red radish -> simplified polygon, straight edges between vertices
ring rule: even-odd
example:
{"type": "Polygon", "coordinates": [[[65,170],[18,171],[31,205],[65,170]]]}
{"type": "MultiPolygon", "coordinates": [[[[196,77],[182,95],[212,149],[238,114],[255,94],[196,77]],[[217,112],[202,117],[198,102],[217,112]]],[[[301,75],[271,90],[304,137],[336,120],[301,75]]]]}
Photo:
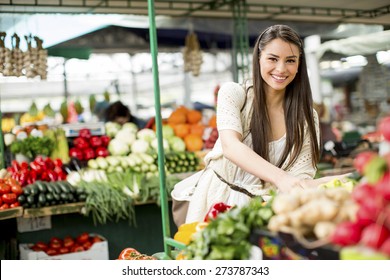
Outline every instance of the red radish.
{"type": "Polygon", "coordinates": [[[382,214],[384,218],[384,222],[383,222],[385,226],[386,226],[389,231],[390,229],[390,204],[388,204],[383,210],[382,214]]]}
{"type": "Polygon", "coordinates": [[[390,256],[390,237],[388,237],[383,243],[379,249],[379,251],[389,256],[390,256]]]}
{"type": "Polygon", "coordinates": [[[379,155],[375,152],[371,151],[366,151],[358,154],[353,161],[353,164],[357,171],[361,174],[363,174],[364,168],[366,165],[370,160],[379,155]]]}
{"type": "Polygon", "coordinates": [[[360,204],[365,200],[367,196],[371,196],[375,191],[372,185],[368,183],[364,183],[359,185],[354,188],[351,195],[354,200],[358,203],[360,204]]]}
{"type": "Polygon", "coordinates": [[[356,223],[348,221],[338,224],[337,226],[331,237],[332,244],[333,243],[342,246],[347,246],[356,244],[360,241],[361,237],[362,229],[360,225],[356,223]]]}
{"type": "Polygon", "coordinates": [[[356,214],[356,223],[362,226],[363,227],[367,226],[373,223],[372,215],[371,214],[367,207],[361,206],[360,206],[356,214]]]}
{"type": "Polygon", "coordinates": [[[390,116],[389,116],[382,118],[379,123],[378,128],[378,129],[380,132],[384,137],[387,141],[390,141],[390,116]]]}
{"type": "Polygon", "coordinates": [[[366,246],[374,249],[378,249],[390,235],[390,232],[384,226],[377,224],[371,224],[364,228],[361,235],[361,243],[366,246]]]}
{"type": "Polygon", "coordinates": [[[382,179],[377,183],[376,187],[376,191],[386,200],[390,201],[390,171],[386,172],[382,179]]]}
{"type": "Polygon", "coordinates": [[[376,189],[377,188],[373,187],[373,191],[367,191],[364,200],[363,200],[359,203],[360,205],[357,215],[359,222],[363,222],[363,224],[367,224],[365,222],[361,220],[361,218],[365,218],[362,220],[368,219],[375,222],[377,219],[380,213],[384,208],[385,206],[385,202],[383,198],[383,197],[376,193],[376,189]]]}

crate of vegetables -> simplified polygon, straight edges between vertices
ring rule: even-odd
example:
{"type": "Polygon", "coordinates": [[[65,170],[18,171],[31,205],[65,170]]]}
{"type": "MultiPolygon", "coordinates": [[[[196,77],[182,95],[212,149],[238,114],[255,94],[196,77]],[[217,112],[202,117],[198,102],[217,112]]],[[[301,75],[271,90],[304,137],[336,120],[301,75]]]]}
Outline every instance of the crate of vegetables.
{"type": "Polygon", "coordinates": [[[19,244],[20,256],[21,260],[109,260],[108,242],[105,238],[97,234],[89,233],[82,233],[76,237],[68,236],[63,238],[53,237],[47,242],[39,241],[35,243],[25,243],[19,244]]]}

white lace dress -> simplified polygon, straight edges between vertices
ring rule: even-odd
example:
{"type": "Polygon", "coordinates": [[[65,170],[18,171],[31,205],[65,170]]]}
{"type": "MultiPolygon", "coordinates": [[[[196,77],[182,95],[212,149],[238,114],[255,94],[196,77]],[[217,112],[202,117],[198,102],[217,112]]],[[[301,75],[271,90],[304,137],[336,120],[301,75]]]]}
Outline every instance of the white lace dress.
{"type": "MultiPolygon", "coordinates": [[[[180,193],[176,192],[174,197],[189,198],[190,202],[186,219],[186,223],[198,221],[202,221],[208,210],[215,202],[224,202],[230,205],[234,205],[241,206],[247,203],[251,198],[247,195],[233,190],[216,176],[215,171],[226,181],[246,189],[249,192],[257,196],[261,196],[266,200],[269,196],[270,189],[275,189],[275,187],[268,183],[263,185],[259,179],[239,168],[234,164],[223,156],[220,140],[218,139],[213,149],[206,155],[205,159],[206,169],[200,172],[201,176],[196,187],[192,189],[188,189],[180,193]]],[[[252,140],[250,132],[249,134],[250,118],[252,113],[253,95],[252,89],[246,94],[242,86],[236,83],[230,82],[223,85],[218,93],[217,124],[218,130],[230,129],[239,132],[244,138],[243,143],[252,148],[252,140]]],[[[305,137],[303,148],[298,159],[293,166],[286,171],[301,178],[313,178],[315,174],[316,170],[311,163],[311,159],[310,138],[308,134],[305,137]]],[[[270,162],[275,164],[280,157],[286,142],[285,135],[281,139],[269,143],[270,155],[270,162]]],[[[314,110],[315,116],[315,121],[317,128],[317,134],[319,137],[318,122],[318,117],[314,110]]]]}

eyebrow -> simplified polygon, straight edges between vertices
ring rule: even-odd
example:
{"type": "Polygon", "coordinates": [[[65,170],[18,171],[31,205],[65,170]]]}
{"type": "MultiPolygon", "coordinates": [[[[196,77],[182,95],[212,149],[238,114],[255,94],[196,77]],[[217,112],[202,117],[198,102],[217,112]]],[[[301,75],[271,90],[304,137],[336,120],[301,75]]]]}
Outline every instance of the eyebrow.
{"type": "MultiPolygon", "coordinates": [[[[268,55],[279,58],[279,56],[271,53],[266,54],[268,55]]],[[[295,55],[291,55],[293,56],[288,56],[285,58],[299,58],[295,55]]]]}

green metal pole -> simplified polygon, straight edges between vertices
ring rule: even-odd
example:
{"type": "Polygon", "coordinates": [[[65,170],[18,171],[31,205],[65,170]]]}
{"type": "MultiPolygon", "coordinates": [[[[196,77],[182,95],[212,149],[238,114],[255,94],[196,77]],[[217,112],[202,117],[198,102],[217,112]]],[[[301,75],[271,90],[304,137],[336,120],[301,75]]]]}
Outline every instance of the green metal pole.
{"type": "Polygon", "coordinates": [[[165,240],[171,236],[170,229],[170,224],[169,217],[167,196],[166,187],[166,181],[164,159],[165,158],[164,154],[162,132],[162,120],[161,113],[159,80],[157,54],[158,56],[157,43],[156,26],[155,21],[154,0],[148,0],[148,5],[149,25],[150,44],[152,59],[152,65],[154,88],[155,110],[155,116],[156,128],[158,144],[158,161],[159,171],[160,187],[161,207],[162,221],[164,240],[164,252],[167,257],[171,258],[171,253],[170,248],[165,240]]]}

